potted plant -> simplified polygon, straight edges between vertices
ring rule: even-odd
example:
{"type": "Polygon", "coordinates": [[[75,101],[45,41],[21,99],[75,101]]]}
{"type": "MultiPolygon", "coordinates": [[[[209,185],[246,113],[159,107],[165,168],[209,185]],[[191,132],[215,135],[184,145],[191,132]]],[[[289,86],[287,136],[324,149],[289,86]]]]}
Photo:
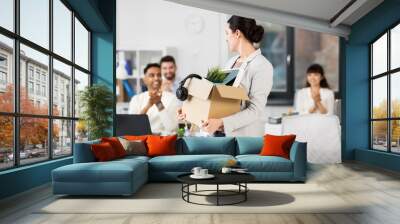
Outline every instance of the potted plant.
{"type": "Polygon", "coordinates": [[[87,87],[79,93],[79,105],[81,109],[81,119],[85,122],[81,122],[87,126],[88,136],[89,140],[97,139],[102,137],[111,136],[107,130],[112,126],[112,121],[113,95],[109,88],[104,85],[100,84],[94,84],[94,85],[87,87]]]}
{"type": "Polygon", "coordinates": [[[214,67],[210,69],[209,69],[207,73],[206,79],[214,83],[222,83],[227,76],[228,74],[218,67],[214,67]]]}

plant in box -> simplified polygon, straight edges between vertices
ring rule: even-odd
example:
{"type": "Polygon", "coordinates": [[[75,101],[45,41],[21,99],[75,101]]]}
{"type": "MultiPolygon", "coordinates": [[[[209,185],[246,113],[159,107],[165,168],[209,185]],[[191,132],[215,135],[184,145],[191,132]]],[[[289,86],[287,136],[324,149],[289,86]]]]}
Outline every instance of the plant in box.
{"type": "Polygon", "coordinates": [[[228,74],[218,67],[212,67],[214,68],[210,68],[207,73],[206,79],[210,81],[210,82],[217,83],[222,83],[224,81],[228,74]]]}

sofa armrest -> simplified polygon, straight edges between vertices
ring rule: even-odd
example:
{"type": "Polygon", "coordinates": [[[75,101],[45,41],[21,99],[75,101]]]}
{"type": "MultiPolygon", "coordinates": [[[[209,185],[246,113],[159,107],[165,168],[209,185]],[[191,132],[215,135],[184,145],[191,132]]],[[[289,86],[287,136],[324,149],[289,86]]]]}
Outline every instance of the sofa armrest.
{"type": "Polygon", "coordinates": [[[295,141],[293,144],[290,151],[290,159],[293,163],[294,168],[293,173],[293,177],[295,181],[304,181],[306,180],[307,168],[307,143],[299,142],[295,141]]]}
{"type": "Polygon", "coordinates": [[[95,141],[91,141],[79,143],[75,143],[74,146],[73,159],[73,163],[78,163],[95,162],[96,160],[91,150],[91,145],[94,144],[100,143],[100,141],[98,140],[93,140],[95,141]]]}

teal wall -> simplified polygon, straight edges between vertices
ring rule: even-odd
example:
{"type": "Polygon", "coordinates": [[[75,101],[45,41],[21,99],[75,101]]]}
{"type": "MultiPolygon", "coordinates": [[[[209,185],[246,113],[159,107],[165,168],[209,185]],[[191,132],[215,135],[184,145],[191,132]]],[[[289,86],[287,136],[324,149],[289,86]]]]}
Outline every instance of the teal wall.
{"type": "MultiPolygon", "coordinates": [[[[92,32],[91,43],[92,44],[91,59],[92,83],[102,83],[106,85],[115,93],[114,89],[115,45],[115,23],[116,17],[115,12],[115,0],[66,0],[79,15],[92,32]]],[[[62,166],[72,163],[72,157],[49,161],[17,168],[0,172],[0,199],[16,194],[47,183],[51,181],[51,171],[56,168],[62,166]]],[[[112,126],[109,131],[112,132],[112,126]]]]}
{"type": "MultiPolygon", "coordinates": [[[[112,92],[115,97],[115,93],[114,82],[115,84],[114,75],[114,62],[115,58],[113,53],[115,48],[114,49],[113,43],[114,37],[113,33],[92,33],[92,71],[92,84],[102,84],[107,86],[112,92]]],[[[107,132],[111,135],[113,135],[114,130],[112,125],[107,132]]],[[[114,115],[109,119],[114,120],[114,115]]],[[[113,111],[115,108],[113,106],[113,111]]],[[[115,111],[112,112],[115,114],[115,111]]]]}
{"type": "Polygon", "coordinates": [[[345,90],[343,95],[344,99],[343,134],[343,158],[349,160],[353,159],[392,170],[398,170],[400,166],[400,161],[398,156],[369,150],[369,105],[370,101],[369,96],[369,43],[394,24],[400,22],[400,0],[386,0],[356,23],[351,26],[351,34],[348,40],[344,45],[345,51],[345,76],[344,84],[345,90]]]}
{"type": "Polygon", "coordinates": [[[395,171],[400,172],[400,155],[398,155],[390,153],[375,151],[373,151],[365,149],[356,149],[355,152],[355,160],[358,161],[371,165],[388,169],[395,171]]]}
{"type": "Polygon", "coordinates": [[[22,192],[41,185],[48,183],[51,179],[51,171],[56,168],[62,166],[67,165],[72,163],[72,157],[49,161],[43,163],[35,164],[14,169],[0,172],[0,199],[22,192]]]}
{"type": "MultiPolygon", "coordinates": [[[[105,18],[104,20],[110,29],[106,32],[100,31],[96,31],[92,32],[91,42],[92,44],[92,64],[91,68],[92,74],[92,83],[98,83],[106,85],[113,92],[114,100],[115,102],[115,66],[115,62],[116,58],[115,54],[116,50],[116,46],[115,42],[116,38],[116,1],[107,1],[103,0],[98,3],[99,10],[105,18]]],[[[109,130],[110,135],[114,135],[114,125],[112,125],[109,130]]],[[[113,107],[113,117],[109,119],[113,121],[115,120],[115,107],[113,107]]]]}

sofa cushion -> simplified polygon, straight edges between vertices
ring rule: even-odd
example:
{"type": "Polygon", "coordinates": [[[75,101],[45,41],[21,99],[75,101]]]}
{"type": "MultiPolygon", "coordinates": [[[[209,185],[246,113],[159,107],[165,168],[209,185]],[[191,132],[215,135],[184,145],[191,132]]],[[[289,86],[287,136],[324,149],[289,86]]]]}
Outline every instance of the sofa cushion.
{"type": "Polygon", "coordinates": [[[207,155],[184,155],[164,156],[154,157],[149,160],[149,170],[154,172],[155,171],[159,171],[168,172],[172,171],[177,172],[191,172],[192,167],[202,167],[208,169],[213,172],[219,171],[227,162],[227,161],[231,159],[236,159],[230,155],[221,155],[209,154],[207,155]]]}
{"type": "Polygon", "coordinates": [[[249,172],[292,172],[293,170],[293,164],[291,160],[286,159],[282,157],[272,156],[249,155],[239,155],[235,157],[238,161],[241,168],[247,168],[249,172]]]}
{"type": "Polygon", "coordinates": [[[290,150],[293,143],[295,141],[296,135],[284,135],[278,136],[266,134],[264,137],[264,144],[262,149],[260,153],[260,155],[265,156],[278,156],[283,157],[287,159],[290,159],[290,150]]]}
{"type": "Polygon", "coordinates": [[[53,181],[62,182],[128,182],[132,181],[132,177],[134,173],[144,172],[141,174],[147,176],[147,163],[139,159],[124,159],[120,160],[117,160],[105,162],[101,162],[81,163],[72,164],[57,168],[52,173],[53,177],[53,181]]]}
{"type": "Polygon", "coordinates": [[[140,140],[129,140],[120,137],[118,138],[124,148],[126,152],[126,155],[138,155],[143,156],[147,155],[147,150],[145,142],[140,140]]]}
{"type": "Polygon", "coordinates": [[[98,144],[93,144],[91,145],[91,149],[96,159],[96,161],[100,161],[101,162],[113,160],[118,158],[115,151],[110,143],[107,142],[103,142],[98,144]]]}
{"type": "Polygon", "coordinates": [[[165,136],[161,136],[152,135],[148,136],[146,141],[148,149],[148,156],[154,157],[155,156],[171,155],[175,155],[176,153],[176,145],[177,135],[165,136]]]}
{"type": "Polygon", "coordinates": [[[236,137],[236,143],[237,141],[236,150],[236,155],[253,154],[259,154],[263,146],[263,137],[236,137]]]}
{"type": "Polygon", "coordinates": [[[178,147],[178,154],[194,155],[203,154],[217,154],[234,155],[235,151],[235,143],[233,137],[206,137],[208,138],[202,137],[185,137],[179,140],[178,147]]]}
{"type": "Polygon", "coordinates": [[[101,138],[102,143],[104,142],[108,142],[112,147],[114,151],[117,158],[121,158],[126,156],[126,152],[123,146],[119,140],[118,137],[105,137],[101,138]]]}

